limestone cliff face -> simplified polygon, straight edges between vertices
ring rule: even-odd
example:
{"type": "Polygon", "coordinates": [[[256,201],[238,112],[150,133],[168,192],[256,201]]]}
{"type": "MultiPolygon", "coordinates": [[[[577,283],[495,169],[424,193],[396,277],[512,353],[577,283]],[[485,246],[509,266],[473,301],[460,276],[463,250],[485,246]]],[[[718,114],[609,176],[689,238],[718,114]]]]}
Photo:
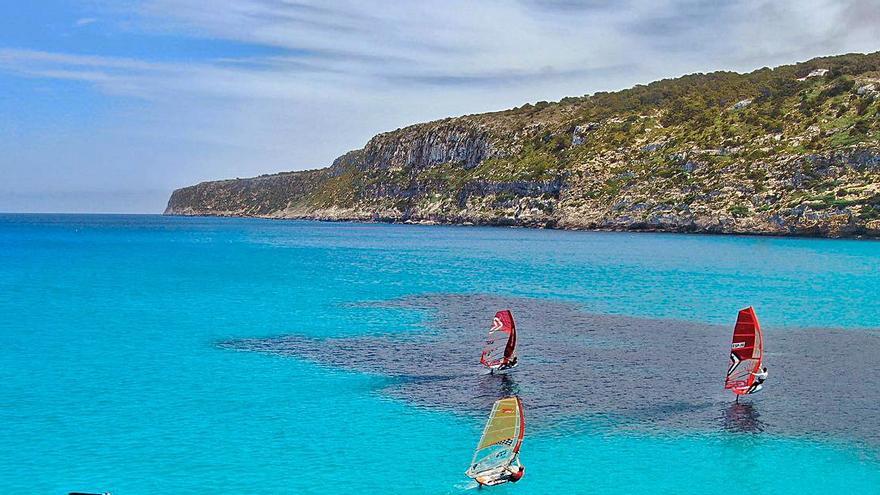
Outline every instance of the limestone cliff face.
{"type": "Polygon", "coordinates": [[[686,181],[676,181],[661,177],[640,179],[637,175],[627,176],[624,185],[612,201],[594,199],[579,192],[599,187],[593,174],[569,189],[570,194],[562,197],[560,227],[722,233],[830,236],[880,235],[880,223],[874,218],[873,207],[880,199],[880,149],[855,149],[819,154],[781,156],[776,161],[752,163],[750,167],[734,165],[721,170],[701,163],[695,158],[682,164],[686,181]]]}
{"type": "Polygon", "coordinates": [[[165,214],[244,216],[336,220],[513,225],[560,228],[832,236],[880,236],[880,95],[880,54],[834,57],[747,74],[717,73],[663,81],[625,91],[526,106],[504,112],[467,116],[420,124],[374,136],[363,149],[344,154],[328,168],[198,184],[174,191],[165,214]]]}
{"type": "Polygon", "coordinates": [[[368,169],[402,169],[409,168],[420,170],[448,163],[459,163],[465,168],[473,168],[495,153],[488,130],[465,119],[452,119],[434,124],[413,126],[393,132],[380,134],[371,139],[363,150],[363,168],[368,169]]]}

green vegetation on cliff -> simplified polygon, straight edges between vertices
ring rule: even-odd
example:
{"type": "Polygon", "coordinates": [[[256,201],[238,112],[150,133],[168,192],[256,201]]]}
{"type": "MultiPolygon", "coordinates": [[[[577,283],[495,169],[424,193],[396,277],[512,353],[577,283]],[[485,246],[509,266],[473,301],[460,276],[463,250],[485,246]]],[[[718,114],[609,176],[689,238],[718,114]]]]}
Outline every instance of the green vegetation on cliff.
{"type": "Polygon", "coordinates": [[[621,91],[526,105],[506,111],[444,119],[377,135],[362,149],[347,154],[325,169],[200,184],[175,191],[168,205],[168,214],[265,216],[270,217],[501,224],[554,227],[822,235],[880,235],[880,53],[820,58],[798,64],[740,74],[729,72],[687,75],[621,91]]]}

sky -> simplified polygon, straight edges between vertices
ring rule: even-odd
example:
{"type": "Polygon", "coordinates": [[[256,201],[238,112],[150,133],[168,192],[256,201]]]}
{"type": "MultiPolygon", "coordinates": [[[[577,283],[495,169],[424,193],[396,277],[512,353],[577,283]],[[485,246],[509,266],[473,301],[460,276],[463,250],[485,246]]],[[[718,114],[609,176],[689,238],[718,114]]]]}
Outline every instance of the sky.
{"type": "Polygon", "coordinates": [[[617,89],[690,73],[723,70],[745,71],[806,60],[816,56],[880,50],[880,0],[393,0],[372,2],[349,0],[40,0],[0,2],[0,212],[86,212],[161,213],[173,189],[203,181],[323,167],[348,150],[360,148],[375,134],[422,121],[514,107],[526,103],[617,89]]]}

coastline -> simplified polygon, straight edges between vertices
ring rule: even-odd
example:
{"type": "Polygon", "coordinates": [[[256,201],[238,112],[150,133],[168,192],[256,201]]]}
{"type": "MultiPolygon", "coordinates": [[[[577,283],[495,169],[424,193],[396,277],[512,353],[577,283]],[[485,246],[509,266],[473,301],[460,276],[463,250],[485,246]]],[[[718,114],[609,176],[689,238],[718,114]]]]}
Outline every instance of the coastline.
{"type": "Polygon", "coordinates": [[[880,130],[876,116],[880,114],[879,53],[833,57],[744,74],[716,73],[683,76],[618,91],[415,124],[375,135],[361,148],[342,154],[327,167],[265,174],[255,177],[206,181],[174,190],[169,199],[165,214],[397,223],[511,226],[573,230],[690,233],[828,238],[880,238],[880,130]]]}
{"type": "Polygon", "coordinates": [[[509,221],[505,219],[476,219],[461,221],[448,221],[441,219],[409,218],[387,217],[371,215],[334,216],[328,215],[280,215],[276,214],[254,215],[245,215],[236,213],[214,212],[181,213],[177,212],[170,213],[166,210],[161,216],[178,217],[233,218],[248,218],[270,220],[289,220],[339,223],[383,224],[438,226],[519,228],[541,230],[555,230],[577,232],[687,234],[695,235],[714,236],[823,239],[836,240],[880,241],[880,230],[873,234],[866,228],[861,232],[827,234],[804,231],[736,230],[709,229],[687,226],[651,226],[646,224],[635,227],[616,226],[588,226],[567,224],[562,225],[557,222],[536,223],[509,221]]]}

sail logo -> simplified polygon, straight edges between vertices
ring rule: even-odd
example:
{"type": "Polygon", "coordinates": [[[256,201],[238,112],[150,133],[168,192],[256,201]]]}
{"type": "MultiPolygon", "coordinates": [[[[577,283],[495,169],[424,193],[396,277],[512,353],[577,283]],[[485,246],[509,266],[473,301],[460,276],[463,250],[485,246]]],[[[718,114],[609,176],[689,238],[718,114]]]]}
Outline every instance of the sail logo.
{"type": "Polygon", "coordinates": [[[746,344],[745,342],[734,342],[732,345],[732,349],[738,349],[743,348],[747,345],[746,344]]]}

